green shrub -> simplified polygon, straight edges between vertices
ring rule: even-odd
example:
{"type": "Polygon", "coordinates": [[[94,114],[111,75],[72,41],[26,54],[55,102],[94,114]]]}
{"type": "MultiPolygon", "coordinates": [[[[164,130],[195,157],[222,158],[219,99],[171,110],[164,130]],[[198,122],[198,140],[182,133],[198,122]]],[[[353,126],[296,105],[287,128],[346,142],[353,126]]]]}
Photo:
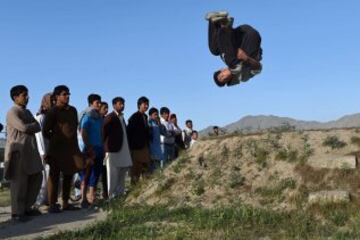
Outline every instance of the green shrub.
{"type": "Polygon", "coordinates": [[[194,194],[199,196],[203,194],[204,192],[205,194],[205,182],[201,177],[200,179],[193,182],[192,187],[192,191],[194,194]]]}
{"type": "Polygon", "coordinates": [[[239,173],[241,172],[231,172],[229,179],[229,187],[231,188],[235,188],[239,186],[242,186],[244,184],[245,178],[246,177],[244,177],[239,173]]]}
{"type": "Polygon", "coordinates": [[[325,140],[324,140],[322,145],[325,146],[330,147],[332,149],[339,149],[344,147],[348,144],[346,142],[339,140],[340,139],[336,136],[327,136],[325,140]]]}
{"type": "Polygon", "coordinates": [[[351,138],[351,143],[360,147],[360,137],[354,136],[351,138]]]}

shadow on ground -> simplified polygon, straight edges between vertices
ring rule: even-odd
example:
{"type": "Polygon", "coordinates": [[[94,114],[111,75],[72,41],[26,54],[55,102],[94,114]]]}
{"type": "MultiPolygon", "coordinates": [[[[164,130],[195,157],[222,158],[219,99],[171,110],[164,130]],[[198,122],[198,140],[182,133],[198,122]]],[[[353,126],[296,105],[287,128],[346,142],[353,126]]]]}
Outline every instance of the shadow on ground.
{"type": "Polygon", "coordinates": [[[54,214],[50,214],[45,211],[42,216],[35,217],[31,220],[27,222],[23,223],[17,223],[15,224],[10,221],[11,216],[9,207],[5,208],[0,208],[0,239],[29,239],[48,236],[60,232],[58,231],[74,230],[82,228],[98,220],[104,220],[107,214],[101,210],[96,211],[94,210],[87,210],[65,211],[61,213],[54,214]]]}

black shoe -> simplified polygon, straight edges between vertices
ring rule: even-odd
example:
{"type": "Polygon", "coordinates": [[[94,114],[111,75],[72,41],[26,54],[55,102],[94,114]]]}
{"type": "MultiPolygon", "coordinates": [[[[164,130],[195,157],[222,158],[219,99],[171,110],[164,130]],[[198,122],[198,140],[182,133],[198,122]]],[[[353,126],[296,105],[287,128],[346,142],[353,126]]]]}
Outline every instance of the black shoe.
{"type": "Polygon", "coordinates": [[[38,210],[39,209],[34,208],[32,209],[31,209],[27,211],[25,211],[25,215],[28,216],[39,216],[43,214],[38,210]]]}
{"type": "Polygon", "coordinates": [[[71,204],[67,204],[65,208],[64,206],[62,209],[64,211],[73,211],[80,210],[80,208],[75,206],[71,204]]]}
{"type": "Polygon", "coordinates": [[[84,209],[88,209],[90,205],[88,201],[86,200],[85,200],[81,202],[81,208],[84,209]]]}
{"type": "Polygon", "coordinates": [[[11,222],[14,223],[23,223],[31,220],[31,217],[25,215],[21,215],[13,214],[11,218],[11,222]]]}
{"type": "Polygon", "coordinates": [[[62,211],[59,205],[60,204],[53,204],[55,205],[50,205],[49,209],[48,207],[48,212],[51,213],[61,213],[62,211]]]}

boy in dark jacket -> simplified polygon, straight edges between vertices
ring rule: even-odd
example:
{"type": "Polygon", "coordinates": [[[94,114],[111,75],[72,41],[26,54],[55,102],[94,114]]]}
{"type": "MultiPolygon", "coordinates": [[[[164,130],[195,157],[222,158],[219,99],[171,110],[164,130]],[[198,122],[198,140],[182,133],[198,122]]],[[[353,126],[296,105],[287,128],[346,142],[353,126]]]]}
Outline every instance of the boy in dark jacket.
{"type": "Polygon", "coordinates": [[[133,114],[128,120],[127,133],[129,141],[129,146],[131,153],[133,164],[130,175],[131,177],[131,183],[133,184],[137,183],[141,175],[144,176],[149,173],[150,159],[149,149],[150,133],[148,122],[148,118],[146,112],[149,107],[149,102],[148,98],[144,97],[140,97],[137,103],[138,111],[133,114]]]}

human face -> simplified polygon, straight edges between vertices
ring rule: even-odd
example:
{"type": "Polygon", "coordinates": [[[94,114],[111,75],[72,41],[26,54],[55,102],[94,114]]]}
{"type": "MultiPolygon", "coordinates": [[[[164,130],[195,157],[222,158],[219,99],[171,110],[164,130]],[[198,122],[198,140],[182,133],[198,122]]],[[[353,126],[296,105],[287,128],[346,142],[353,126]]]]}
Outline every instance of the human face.
{"type": "Polygon", "coordinates": [[[169,113],[166,112],[161,115],[161,116],[164,120],[168,121],[169,117],[169,113]]]}
{"type": "Polygon", "coordinates": [[[198,138],[198,133],[192,133],[192,138],[193,140],[197,140],[198,138]]]}
{"type": "Polygon", "coordinates": [[[113,105],[115,111],[119,113],[122,113],[125,107],[125,104],[120,101],[119,101],[115,103],[114,106],[113,105]]]}
{"type": "Polygon", "coordinates": [[[220,83],[226,83],[230,81],[233,77],[229,69],[227,68],[223,69],[222,69],[219,74],[217,78],[220,83]]]}
{"type": "Polygon", "coordinates": [[[178,118],[174,117],[173,118],[172,117],[170,121],[174,124],[176,125],[177,123],[177,119],[178,118]]]}
{"type": "Polygon", "coordinates": [[[151,119],[157,121],[159,117],[158,112],[155,112],[151,114],[150,117],[151,119]]]}
{"type": "Polygon", "coordinates": [[[91,103],[91,108],[92,106],[95,110],[100,111],[101,105],[101,101],[100,100],[96,100],[91,103]]]}
{"type": "Polygon", "coordinates": [[[102,117],[106,116],[106,115],[108,112],[108,106],[106,105],[101,105],[100,111],[99,112],[102,117]]]}
{"type": "Polygon", "coordinates": [[[139,106],[139,110],[141,113],[145,113],[148,109],[149,108],[149,104],[145,102],[141,103],[141,105],[139,106]]]}
{"type": "Polygon", "coordinates": [[[16,104],[24,108],[27,106],[29,99],[28,92],[26,91],[19,94],[19,95],[14,97],[14,100],[15,104],[16,104]]]}
{"type": "Polygon", "coordinates": [[[194,128],[193,127],[192,122],[189,122],[185,125],[190,129],[194,128]]]}
{"type": "Polygon", "coordinates": [[[70,96],[70,92],[64,91],[63,91],[58,95],[56,96],[57,104],[63,105],[67,105],[69,104],[70,96]]]}

